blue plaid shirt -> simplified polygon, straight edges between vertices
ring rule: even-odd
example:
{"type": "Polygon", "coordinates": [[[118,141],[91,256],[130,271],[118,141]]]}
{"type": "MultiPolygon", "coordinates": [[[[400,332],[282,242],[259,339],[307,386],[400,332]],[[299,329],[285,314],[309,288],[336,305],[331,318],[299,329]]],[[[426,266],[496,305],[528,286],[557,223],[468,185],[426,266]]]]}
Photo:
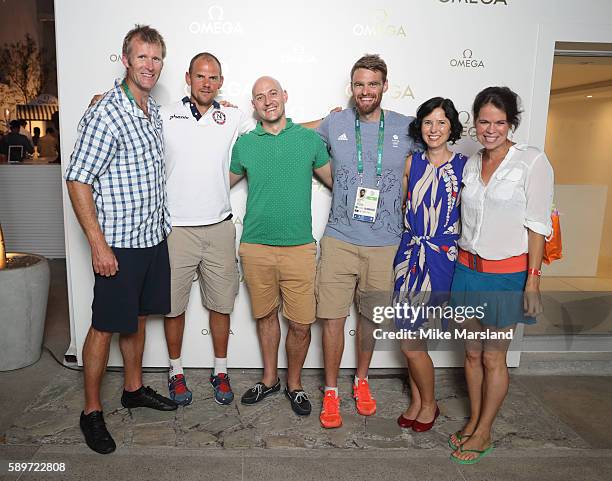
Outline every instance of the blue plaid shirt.
{"type": "Polygon", "coordinates": [[[171,230],[165,185],[164,148],[162,130],[162,122],[156,102],[150,96],[148,102],[149,119],[135,103],[130,101],[121,88],[121,80],[116,80],[114,88],[107,93],[104,98],[86,111],[79,124],[77,140],[64,179],[91,185],[99,223],[109,246],[124,248],[145,248],[159,244],[171,230]]]}

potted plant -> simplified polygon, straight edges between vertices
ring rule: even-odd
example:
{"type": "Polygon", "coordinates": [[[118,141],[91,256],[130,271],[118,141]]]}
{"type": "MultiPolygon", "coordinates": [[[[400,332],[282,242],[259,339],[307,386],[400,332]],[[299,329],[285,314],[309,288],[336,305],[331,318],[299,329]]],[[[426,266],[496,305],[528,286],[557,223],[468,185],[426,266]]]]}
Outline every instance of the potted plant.
{"type": "Polygon", "coordinates": [[[42,256],[26,253],[6,253],[1,223],[0,225],[0,327],[2,331],[0,338],[0,371],[12,370],[27,366],[36,362],[41,357],[46,310],[50,279],[50,272],[47,260],[42,256]]]}

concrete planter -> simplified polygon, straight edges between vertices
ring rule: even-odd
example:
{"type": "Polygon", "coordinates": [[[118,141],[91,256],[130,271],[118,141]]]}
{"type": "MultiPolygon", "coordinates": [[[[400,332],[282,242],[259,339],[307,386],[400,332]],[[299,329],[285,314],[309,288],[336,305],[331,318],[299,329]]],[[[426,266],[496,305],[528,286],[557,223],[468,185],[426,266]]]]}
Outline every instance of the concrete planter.
{"type": "Polygon", "coordinates": [[[41,356],[46,311],[50,280],[50,272],[48,262],[44,257],[32,254],[20,253],[9,253],[7,257],[7,267],[0,270],[0,371],[6,371],[21,368],[35,363],[41,356]]]}

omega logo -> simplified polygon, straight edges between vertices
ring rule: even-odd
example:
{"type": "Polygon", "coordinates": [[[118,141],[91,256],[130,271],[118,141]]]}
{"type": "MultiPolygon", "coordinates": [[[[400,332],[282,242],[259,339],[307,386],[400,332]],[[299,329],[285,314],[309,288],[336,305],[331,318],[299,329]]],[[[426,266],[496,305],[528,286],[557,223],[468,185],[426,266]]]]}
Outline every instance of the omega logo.
{"type": "MultiPolygon", "coordinates": [[[[390,97],[397,100],[402,100],[408,97],[415,100],[415,96],[412,89],[410,85],[390,84],[387,92],[390,97]]],[[[346,97],[352,97],[351,86],[349,82],[345,89],[346,97]]]]}
{"type": "Polygon", "coordinates": [[[316,57],[305,53],[305,49],[303,45],[298,45],[293,48],[291,53],[282,55],[280,60],[285,63],[294,63],[301,64],[316,63],[317,61],[316,57]]]}
{"type": "MultiPolygon", "coordinates": [[[[204,336],[210,335],[211,334],[209,329],[204,328],[203,330],[202,328],[201,334],[204,336]]],[[[231,328],[229,331],[230,336],[231,335],[235,335],[234,334],[231,328]]]]}
{"type": "Polygon", "coordinates": [[[445,4],[449,3],[466,4],[472,4],[493,5],[502,4],[508,6],[507,0],[439,0],[440,2],[445,4]]]}
{"type": "Polygon", "coordinates": [[[450,59],[450,67],[477,68],[484,68],[485,66],[483,60],[473,59],[473,51],[469,48],[462,51],[462,58],[458,59],[450,59]]]}
{"type": "Polygon", "coordinates": [[[397,99],[403,99],[409,97],[415,99],[414,93],[409,85],[403,86],[397,85],[393,84],[395,85],[390,85],[389,90],[389,94],[392,98],[397,99]]]}
{"type": "Polygon", "coordinates": [[[376,23],[375,25],[361,24],[355,24],[352,29],[354,36],[373,36],[382,35],[394,37],[402,37],[406,38],[407,36],[403,25],[394,25],[389,22],[389,16],[386,10],[382,9],[378,9],[374,13],[376,23]]]}
{"type": "Polygon", "coordinates": [[[460,121],[463,126],[462,137],[469,136],[472,140],[477,141],[476,132],[475,126],[470,125],[471,119],[471,115],[469,111],[459,111],[458,116],[460,121]]]}
{"type": "Polygon", "coordinates": [[[224,20],[224,11],[222,7],[218,5],[212,5],[208,10],[208,14],[209,20],[205,22],[192,22],[189,26],[189,31],[194,34],[207,34],[220,35],[243,34],[244,31],[240,22],[232,22],[224,20]]]}
{"type": "Polygon", "coordinates": [[[217,20],[221,21],[223,20],[224,12],[222,7],[218,5],[213,5],[209,8],[208,13],[208,15],[211,20],[217,20]]]}

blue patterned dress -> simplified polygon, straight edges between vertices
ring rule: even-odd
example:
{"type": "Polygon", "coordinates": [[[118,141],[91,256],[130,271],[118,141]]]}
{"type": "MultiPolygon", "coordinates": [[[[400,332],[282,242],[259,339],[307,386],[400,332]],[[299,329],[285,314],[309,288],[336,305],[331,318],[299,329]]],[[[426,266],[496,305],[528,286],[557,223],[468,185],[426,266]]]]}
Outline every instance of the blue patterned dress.
{"type": "MultiPolygon", "coordinates": [[[[424,158],[422,152],[414,152],[411,163],[404,221],[404,230],[394,262],[395,281],[393,298],[395,304],[401,303],[432,305],[440,305],[448,300],[458,251],[457,244],[459,236],[460,214],[458,204],[463,170],[468,158],[461,154],[455,154],[449,161],[437,168],[424,158]]],[[[413,320],[396,319],[397,328],[416,329],[422,325],[425,319],[411,319],[413,320]]]]}

